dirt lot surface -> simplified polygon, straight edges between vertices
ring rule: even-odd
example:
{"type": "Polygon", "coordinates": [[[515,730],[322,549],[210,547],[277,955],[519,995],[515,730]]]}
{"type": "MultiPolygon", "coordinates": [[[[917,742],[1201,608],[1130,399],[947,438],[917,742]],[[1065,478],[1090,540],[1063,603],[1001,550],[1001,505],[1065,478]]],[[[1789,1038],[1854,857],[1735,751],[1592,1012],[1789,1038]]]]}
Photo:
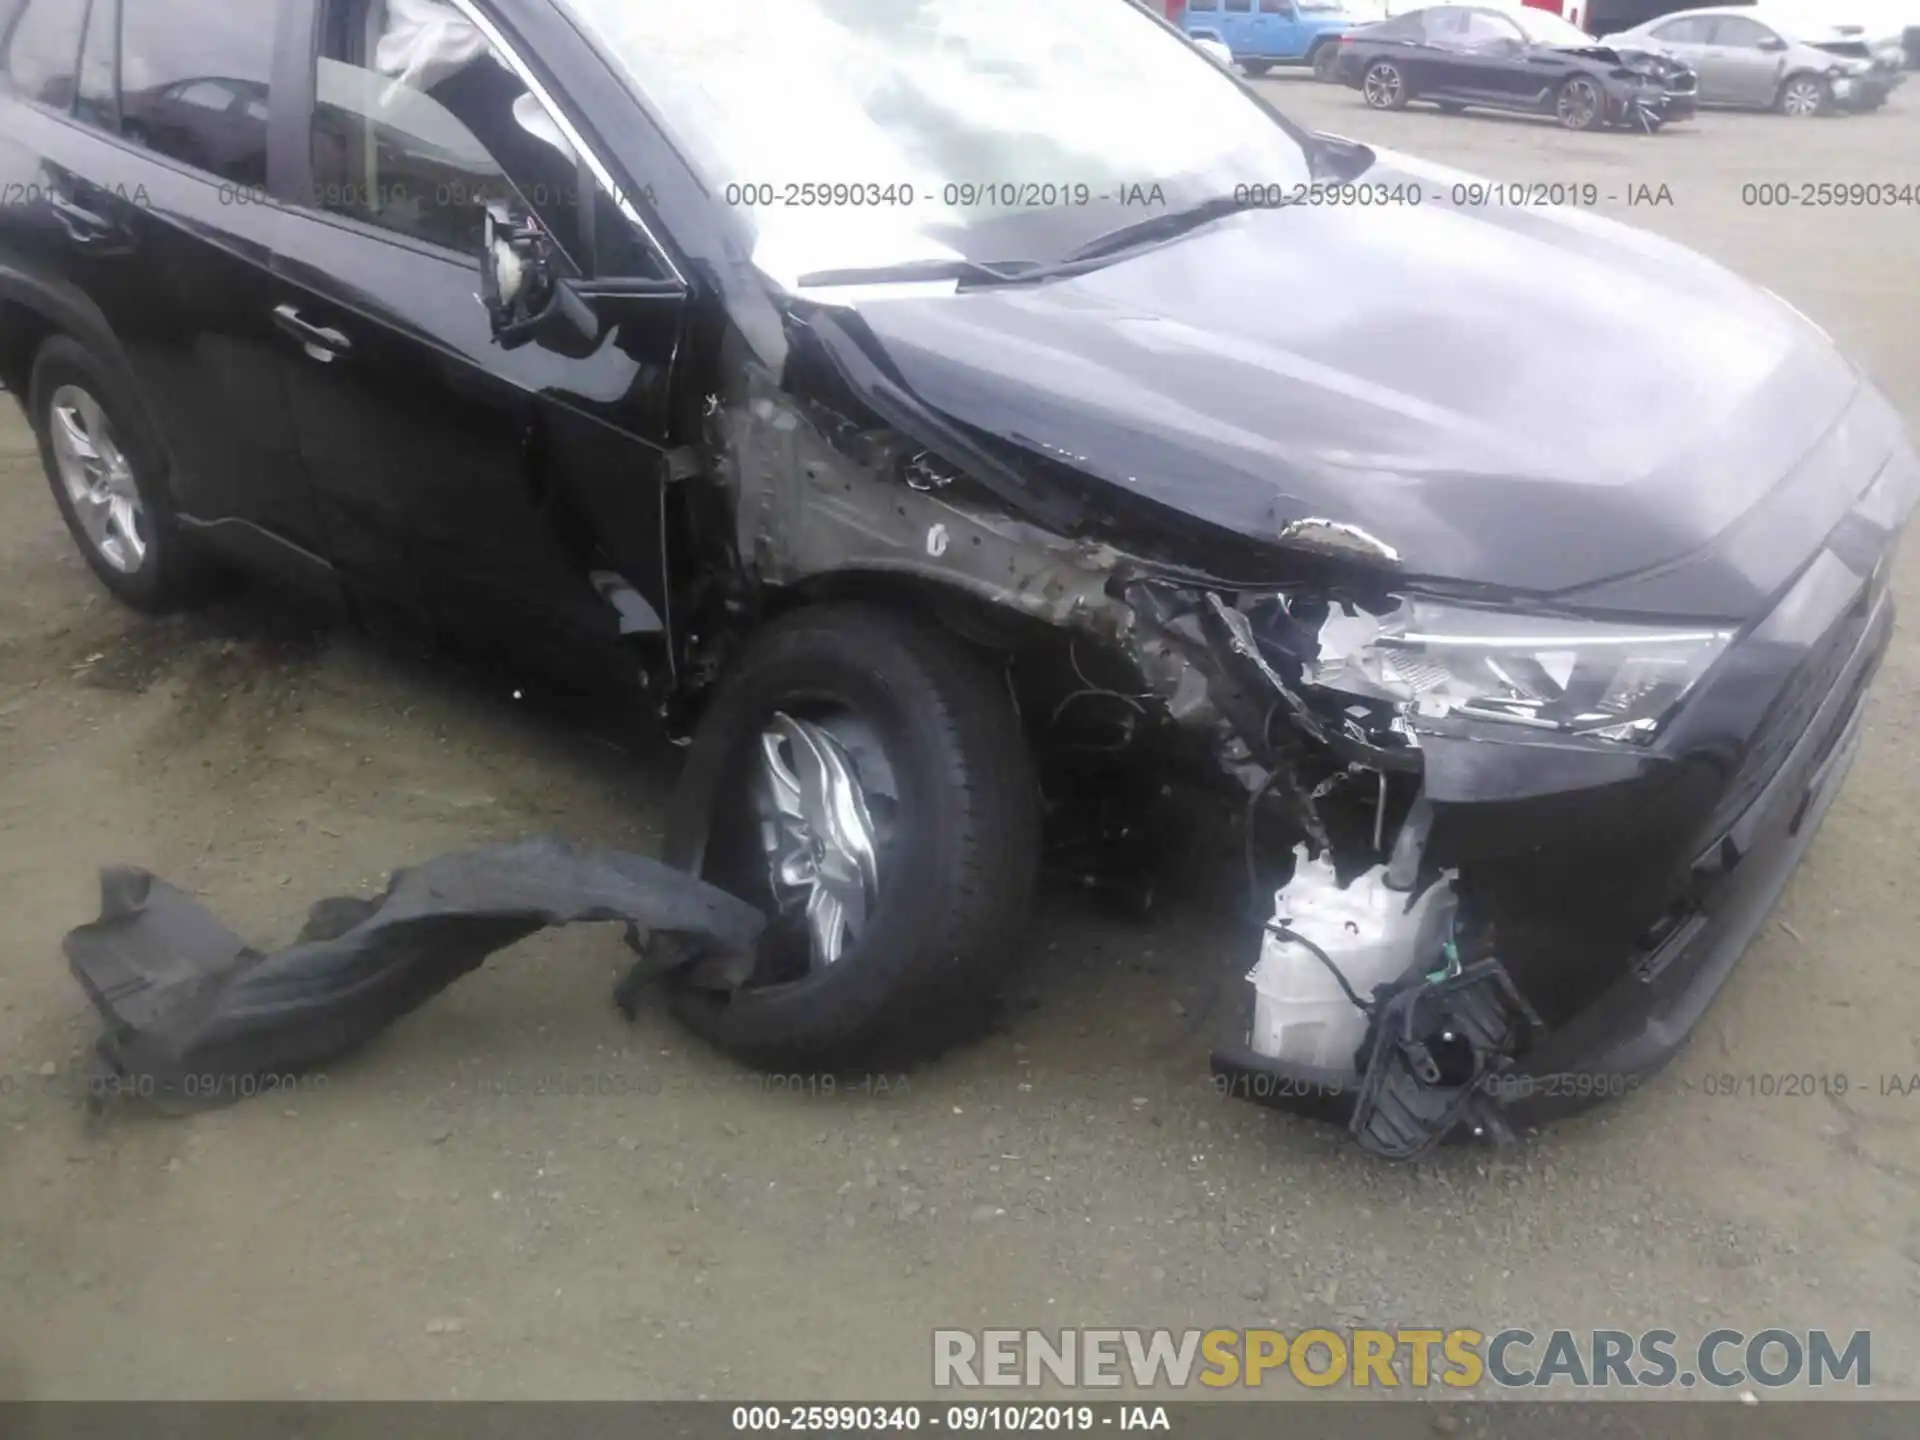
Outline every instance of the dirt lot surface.
{"type": "MultiPolygon", "coordinates": [[[[1335,1133],[1213,1096],[1191,1016],[1227,942],[1225,926],[1177,895],[1148,926],[1050,901],[1005,1020],[977,1044],[864,1091],[773,1090],[651,1015],[630,1026],[608,1004],[625,952],[610,928],[547,935],[508,952],[310,1089],[180,1121],[123,1113],[98,1122],[40,1088],[88,1044],[94,1024],[60,957],[60,935],[95,912],[100,863],[133,861],[194,889],[235,928],[265,944],[291,936],[312,898],[378,884],[390,868],[474,840],[546,831],[647,849],[655,842],[674,757],[626,754],[488,687],[344,634],[314,634],[255,597],[193,617],[146,623],[106,599],[61,530],[23,423],[0,421],[0,1275],[0,1396],[910,1397],[928,1390],[933,1326],[1347,1324],[1666,1328],[1870,1327],[1876,1390],[1920,1392],[1920,1096],[1882,1095],[1879,1076],[1920,1071],[1919,638],[1900,636],[1873,697],[1864,754],[1780,909],[1681,1062],[1638,1095],[1503,1153],[1467,1149],[1401,1169],[1366,1159],[1335,1133]],[[1848,1076],[1845,1099],[1710,1095],[1721,1074],[1848,1076]],[[525,1093],[549,1077],[609,1095],[525,1093]]],[[[1657,137],[1568,135],[1532,121],[1368,112],[1353,93],[1283,77],[1262,88],[1303,121],[1508,181],[1597,182],[1603,211],[1692,244],[1799,305],[1866,366],[1920,429],[1920,209],[1745,206],[1743,183],[1810,180],[1920,183],[1920,83],[1872,117],[1798,123],[1761,115],[1715,115],[1657,137]],[[1672,203],[1628,206],[1640,182],[1672,203]]],[[[1910,550],[1895,584],[1913,615],[1919,561],[1910,550]]]]}

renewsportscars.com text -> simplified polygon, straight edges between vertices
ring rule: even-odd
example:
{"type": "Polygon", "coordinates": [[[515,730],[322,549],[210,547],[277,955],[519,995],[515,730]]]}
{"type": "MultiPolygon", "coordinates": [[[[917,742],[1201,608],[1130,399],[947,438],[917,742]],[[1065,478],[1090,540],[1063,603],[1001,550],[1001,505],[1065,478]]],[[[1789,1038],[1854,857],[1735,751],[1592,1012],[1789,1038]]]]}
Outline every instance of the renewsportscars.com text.
{"type": "Polygon", "coordinates": [[[1214,1389],[1288,1384],[1320,1389],[1341,1385],[1361,1389],[1494,1386],[1504,1388],[1762,1388],[1847,1386],[1864,1390],[1872,1385],[1870,1331],[1716,1329],[1685,1341],[1673,1330],[1561,1329],[1538,1333],[1515,1326],[1492,1332],[1458,1328],[1311,1328],[1290,1334],[1276,1329],[1187,1329],[935,1330],[933,1337],[933,1385],[941,1389],[1042,1387],[1214,1389]]]}

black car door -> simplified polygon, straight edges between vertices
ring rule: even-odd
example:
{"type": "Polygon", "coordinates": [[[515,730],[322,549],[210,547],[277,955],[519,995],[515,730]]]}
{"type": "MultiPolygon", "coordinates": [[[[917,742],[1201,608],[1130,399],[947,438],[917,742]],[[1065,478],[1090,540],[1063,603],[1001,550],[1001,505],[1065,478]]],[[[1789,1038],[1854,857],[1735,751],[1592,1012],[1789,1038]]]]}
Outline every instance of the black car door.
{"type": "Polygon", "coordinates": [[[1425,92],[1466,102],[1506,107],[1514,104],[1517,85],[1513,70],[1520,51],[1518,27],[1489,11],[1460,7],[1444,7],[1428,12],[1430,33],[1441,52],[1432,65],[1440,84],[1425,92]]]}
{"type": "Polygon", "coordinates": [[[1465,36],[1468,11],[1460,6],[1435,6],[1419,12],[1423,28],[1423,43],[1418,57],[1410,57],[1409,78],[1416,96],[1424,99],[1465,101],[1478,98],[1472,66],[1465,50],[1465,36]]]}
{"type": "Polygon", "coordinates": [[[326,573],[311,557],[318,541],[273,360],[276,334],[266,316],[275,210],[243,201],[261,195],[267,178],[267,125],[263,107],[243,116],[186,108],[166,128],[141,125],[156,98],[214,76],[253,87],[253,99],[264,100],[275,50],[277,11],[272,4],[233,6],[217,0],[16,0],[5,40],[21,49],[0,125],[0,173],[14,193],[0,209],[0,245],[7,262],[0,284],[128,375],[154,438],[167,452],[172,498],[183,520],[240,555],[324,587],[326,573]],[[55,21],[85,44],[47,68],[44,39],[55,21]]]}
{"type": "Polygon", "coordinates": [[[1538,109],[1565,69],[1562,59],[1544,47],[1535,47],[1519,24],[1499,11],[1477,8],[1468,12],[1465,41],[1475,67],[1475,86],[1486,101],[1515,109],[1538,109]]]}
{"type": "Polygon", "coordinates": [[[507,351],[494,342],[478,291],[484,201],[509,197],[546,225],[578,271],[645,282],[675,275],[586,169],[565,121],[529,89],[530,69],[464,14],[442,50],[401,53],[369,0],[288,0],[317,42],[288,51],[275,81],[300,99],[281,137],[295,181],[283,194],[298,211],[278,239],[271,313],[302,452],[332,554],[352,590],[381,609],[480,653],[589,684],[603,678],[616,649],[636,650],[641,667],[668,664],[661,518],[668,459],[660,444],[684,304],[673,284],[596,302],[609,330],[591,354],[571,359],[535,344],[507,351]]]}

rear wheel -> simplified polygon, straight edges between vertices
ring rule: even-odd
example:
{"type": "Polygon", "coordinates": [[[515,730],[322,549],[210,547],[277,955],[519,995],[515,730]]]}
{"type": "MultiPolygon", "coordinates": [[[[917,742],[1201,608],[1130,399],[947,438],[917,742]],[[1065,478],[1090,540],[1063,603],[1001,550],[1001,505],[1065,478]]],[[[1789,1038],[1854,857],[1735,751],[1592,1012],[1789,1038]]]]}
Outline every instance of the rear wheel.
{"type": "Polygon", "coordinates": [[[1339,51],[1338,43],[1323,43],[1315,49],[1311,57],[1312,74],[1316,80],[1325,83],[1331,83],[1337,80],[1338,55],[1339,51]]]}
{"type": "Polygon", "coordinates": [[[978,1016],[1017,949],[1038,866],[1038,809],[1029,750],[1001,678],[956,639],[929,625],[866,605],[829,605],[803,610],[774,623],[752,644],[703,719],[675,797],[666,859],[762,906],[773,917],[748,973],[715,983],[696,966],[675,979],[670,1003],[686,1024],[723,1048],[759,1064],[841,1068],[926,1049],[978,1016]]]}
{"type": "Polygon", "coordinates": [[[1363,97],[1370,107],[1380,110],[1398,110],[1404,108],[1409,97],[1409,90],[1402,73],[1392,61],[1376,60],[1369,65],[1364,74],[1362,84],[1363,97]]]}
{"type": "Polygon", "coordinates": [[[1588,131],[1600,130],[1606,123],[1606,108],[1605,99],[1597,82],[1585,76],[1576,75],[1564,82],[1555,96],[1554,112],[1560,124],[1569,130],[1588,131]]]}
{"type": "Polygon", "coordinates": [[[136,608],[159,611],[199,595],[209,574],[209,562],[179,534],[162,478],[162,467],[133,417],[132,406],[106,368],[79,342],[65,335],[49,338],[36,356],[28,389],[28,409],[39,443],[45,472],[69,532],[97,577],[117,597],[136,608]]]}
{"type": "Polygon", "coordinates": [[[1826,81],[1817,75],[1798,74],[1787,78],[1783,83],[1776,101],[1776,107],[1781,114],[1796,118],[1808,118],[1824,114],[1831,106],[1831,91],[1826,81]]]}

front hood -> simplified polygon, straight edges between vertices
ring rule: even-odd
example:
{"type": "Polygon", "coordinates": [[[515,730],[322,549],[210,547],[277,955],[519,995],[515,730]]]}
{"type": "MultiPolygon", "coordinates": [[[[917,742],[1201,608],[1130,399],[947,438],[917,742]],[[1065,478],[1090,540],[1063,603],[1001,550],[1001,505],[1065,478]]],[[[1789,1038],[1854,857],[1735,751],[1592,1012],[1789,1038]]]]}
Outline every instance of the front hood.
{"type": "Polygon", "coordinates": [[[1595,44],[1583,46],[1553,46],[1559,53],[1574,55],[1664,81],[1688,73],[1690,68],[1675,57],[1657,50],[1595,44]]]}
{"type": "Polygon", "coordinates": [[[1862,383],[1823,335],[1784,303],[1682,247],[1580,210],[1452,205],[1453,185],[1472,178],[1382,152],[1361,185],[1418,189],[1423,203],[1305,204],[1235,216],[1160,248],[1083,275],[1032,286],[862,301],[858,313],[919,400],[951,418],[1246,538],[1273,542],[1290,521],[1320,517],[1359,526],[1393,548],[1411,574],[1518,591],[1565,592],[1702,553],[1771,497],[1793,492],[1792,544],[1748,545],[1740,564],[1685,589],[1717,614],[1744,614],[1789,578],[1872,475],[1809,475],[1799,462],[1832,430],[1862,383]]]}

